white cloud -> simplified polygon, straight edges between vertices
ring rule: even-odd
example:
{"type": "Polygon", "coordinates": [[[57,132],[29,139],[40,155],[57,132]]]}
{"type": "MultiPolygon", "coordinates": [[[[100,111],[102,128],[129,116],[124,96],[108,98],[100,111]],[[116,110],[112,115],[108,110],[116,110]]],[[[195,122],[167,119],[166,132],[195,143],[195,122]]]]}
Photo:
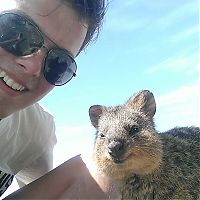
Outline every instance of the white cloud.
{"type": "Polygon", "coordinates": [[[157,27],[166,29],[167,28],[172,24],[180,23],[180,21],[185,19],[188,15],[196,13],[198,14],[198,2],[196,1],[187,1],[190,3],[184,4],[177,9],[173,10],[168,14],[158,19],[155,23],[157,27]]]}
{"type": "MultiPolygon", "coordinates": [[[[145,30],[149,25],[150,23],[151,30],[156,29],[160,30],[168,28],[172,25],[176,25],[178,22],[180,25],[180,21],[184,21],[186,17],[187,18],[192,14],[197,13],[198,15],[198,9],[197,7],[198,5],[196,1],[191,1],[188,3],[182,4],[174,9],[169,10],[165,10],[166,14],[161,12],[159,13],[159,10],[161,5],[157,4],[153,4],[151,1],[148,6],[148,2],[139,2],[135,0],[125,0],[127,1],[119,2],[120,6],[115,6],[114,1],[110,3],[109,9],[106,16],[106,21],[104,29],[108,29],[114,31],[120,31],[118,32],[125,31],[131,31],[136,30],[142,28],[142,30],[145,30]],[[155,12],[160,14],[159,15],[159,17],[156,17],[155,13],[151,12],[145,7],[151,7],[151,9],[157,11],[155,12]],[[138,8],[143,10],[139,12],[140,14],[138,17],[138,10],[133,10],[138,8]],[[146,15],[141,15],[145,10],[146,8],[146,15]],[[152,18],[153,16],[153,20],[149,20],[152,18]]],[[[171,1],[171,5],[173,9],[173,4],[171,1]]],[[[195,20],[198,21],[198,19],[195,20]]]]}
{"type": "Polygon", "coordinates": [[[146,71],[146,73],[154,73],[158,71],[166,71],[177,72],[175,73],[180,72],[184,70],[184,71],[192,73],[191,72],[191,71],[196,72],[198,63],[199,59],[198,61],[199,56],[198,53],[194,53],[194,54],[183,56],[170,57],[166,59],[160,63],[156,64],[158,65],[150,66],[146,71]]]}
{"type": "MultiPolygon", "coordinates": [[[[197,25],[192,27],[191,27],[182,32],[179,33],[171,37],[171,41],[174,42],[176,42],[184,39],[188,37],[192,36],[196,34],[198,34],[199,30],[199,26],[197,25]]],[[[197,36],[198,38],[198,35],[197,36]]]]}
{"type": "Polygon", "coordinates": [[[171,91],[171,92],[161,96],[156,97],[157,109],[156,115],[155,116],[157,127],[159,127],[159,130],[165,130],[169,128],[171,128],[175,126],[189,126],[193,125],[200,126],[200,98],[199,94],[200,88],[200,84],[196,82],[196,84],[188,86],[183,86],[174,91],[171,91]]]}
{"type": "Polygon", "coordinates": [[[178,89],[179,90],[173,91],[164,95],[160,96],[157,97],[157,101],[160,106],[168,106],[176,104],[180,104],[189,100],[193,98],[195,98],[199,96],[198,92],[200,88],[198,87],[200,86],[199,84],[195,84],[191,86],[183,86],[178,89]]]}
{"type": "Polygon", "coordinates": [[[106,21],[104,29],[105,29],[117,32],[127,32],[132,31],[144,26],[144,21],[142,19],[138,20],[137,20],[134,18],[131,19],[131,17],[127,16],[124,14],[123,16],[117,17],[113,17],[111,18],[107,21],[106,21]]]}
{"type": "Polygon", "coordinates": [[[118,2],[112,1],[110,2],[110,6],[108,7],[108,11],[106,15],[106,21],[105,19],[104,29],[109,30],[110,30],[113,32],[128,32],[144,27],[145,21],[146,23],[146,19],[145,17],[141,18],[142,17],[138,18],[135,16],[134,9],[135,4],[137,4],[139,3],[135,0],[128,0],[124,1],[120,1],[118,2]]]}

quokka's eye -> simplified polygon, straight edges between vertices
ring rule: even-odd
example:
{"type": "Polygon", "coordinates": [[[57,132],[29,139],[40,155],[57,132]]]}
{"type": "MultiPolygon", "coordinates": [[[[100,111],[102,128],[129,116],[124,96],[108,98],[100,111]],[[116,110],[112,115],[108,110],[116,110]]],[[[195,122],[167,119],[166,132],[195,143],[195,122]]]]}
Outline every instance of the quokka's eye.
{"type": "Polygon", "coordinates": [[[139,127],[136,125],[132,125],[134,126],[131,126],[129,130],[129,134],[130,136],[134,136],[139,130],[139,127]]]}
{"type": "Polygon", "coordinates": [[[105,135],[102,133],[100,133],[99,137],[100,135],[100,138],[105,138],[105,135]]]}

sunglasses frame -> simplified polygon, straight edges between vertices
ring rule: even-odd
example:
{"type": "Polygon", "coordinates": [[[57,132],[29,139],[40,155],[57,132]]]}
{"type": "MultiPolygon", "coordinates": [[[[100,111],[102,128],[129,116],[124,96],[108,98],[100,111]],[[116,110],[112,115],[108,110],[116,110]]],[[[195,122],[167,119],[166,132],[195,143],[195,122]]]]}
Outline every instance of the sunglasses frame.
{"type": "MultiPolygon", "coordinates": [[[[36,22],[24,13],[17,10],[11,11],[0,12],[0,17],[3,15],[8,14],[12,14],[22,18],[29,23],[34,27],[41,38],[42,46],[35,51],[29,54],[17,55],[14,56],[26,56],[35,53],[42,48],[44,48],[47,50],[46,54],[43,59],[42,66],[43,70],[43,75],[47,81],[48,82],[53,85],[57,86],[61,86],[67,83],[74,77],[76,77],[77,66],[76,62],[70,52],[65,49],[60,47],[53,41],[44,33],[42,32],[36,22]],[[48,67],[45,63],[47,62],[49,53],[53,51],[54,50],[60,50],[66,53],[66,58],[70,59],[71,60],[73,65],[74,65],[74,71],[67,67],[65,71],[66,72],[68,68],[72,71],[72,76],[68,79],[60,84],[56,84],[55,80],[54,82],[48,79],[47,74],[48,73],[44,70],[48,67]],[[44,45],[45,41],[45,38],[55,45],[55,47],[49,48],[44,45]]],[[[0,41],[0,47],[2,43],[0,41]]],[[[13,53],[8,51],[10,53],[14,55],[13,53]]],[[[5,50],[7,51],[6,48],[5,50]]]]}

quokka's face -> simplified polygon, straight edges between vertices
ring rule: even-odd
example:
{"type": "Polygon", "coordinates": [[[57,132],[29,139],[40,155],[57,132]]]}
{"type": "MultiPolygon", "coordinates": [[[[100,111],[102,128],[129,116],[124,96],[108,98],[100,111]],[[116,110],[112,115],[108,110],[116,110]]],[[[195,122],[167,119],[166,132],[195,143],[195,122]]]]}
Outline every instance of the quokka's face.
{"type": "Polygon", "coordinates": [[[97,165],[102,171],[113,178],[119,179],[129,175],[133,173],[138,174],[146,174],[150,173],[158,167],[161,160],[162,154],[162,147],[161,142],[158,137],[153,127],[153,121],[149,120],[143,113],[137,111],[131,110],[126,107],[116,107],[114,108],[110,108],[103,112],[98,122],[97,132],[94,151],[94,158],[97,165]]]}
{"type": "Polygon", "coordinates": [[[154,129],[153,117],[156,111],[156,103],[153,94],[148,90],[142,90],[130,98],[126,103],[121,106],[109,107],[98,105],[94,105],[89,108],[89,114],[92,125],[96,128],[97,131],[94,152],[94,159],[99,169],[113,178],[120,179],[133,173],[136,174],[147,174],[158,168],[162,158],[162,145],[160,140],[154,129]]]}

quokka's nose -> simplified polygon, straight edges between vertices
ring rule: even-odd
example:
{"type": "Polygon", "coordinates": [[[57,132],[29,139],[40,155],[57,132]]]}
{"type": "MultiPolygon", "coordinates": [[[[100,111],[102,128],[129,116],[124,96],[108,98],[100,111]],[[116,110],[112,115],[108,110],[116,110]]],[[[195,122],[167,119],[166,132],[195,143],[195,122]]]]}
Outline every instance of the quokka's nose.
{"type": "Polygon", "coordinates": [[[121,141],[111,141],[108,145],[108,152],[112,157],[116,158],[120,158],[121,154],[122,156],[124,152],[124,143],[121,141]]]}

